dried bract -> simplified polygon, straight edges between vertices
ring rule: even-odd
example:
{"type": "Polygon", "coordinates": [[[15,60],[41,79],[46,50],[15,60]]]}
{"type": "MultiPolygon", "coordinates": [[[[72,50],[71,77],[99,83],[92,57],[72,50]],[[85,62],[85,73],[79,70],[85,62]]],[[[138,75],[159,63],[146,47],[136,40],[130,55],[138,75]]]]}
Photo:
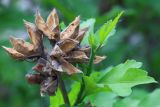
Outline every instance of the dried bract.
{"type": "MultiPolygon", "coordinates": [[[[69,24],[61,33],[60,28],[58,15],[56,10],[54,9],[49,15],[46,22],[45,21],[42,17],[38,11],[37,11],[35,20],[35,24],[32,23],[24,20],[24,23],[29,35],[31,42],[32,43],[29,43],[21,39],[12,37],[10,39],[11,45],[12,43],[13,48],[8,48],[4,46],[3,47],[14,59],[21,60],[36,59],[37,63],[32,69],[36,72],[33,74],[30,73],[26,75],[26,77],[27,81],[31,84],[39,84],[40,86],[40,90],[42,95],[46,94],[50,95],[54,95],[57,88],[59,84],[58,74],[61,73],[65,73],[69,75],[75,74],[78,73],[82,73],[82,71],[78,69],[75,65],[75,64],[82,63],[88,63],[89,61],[91,49],[89,46],[80,46],[81,42],[85,35],[88,29],[87,27],[82,29],[80,29],[80,16],[76,17],[74,21],[69,24]],[[49,40],[52,46],[51,50],[44,48],[43,43],[43,37],[47,37],[49,40]]],[[[94,60],[95,65],[105,59],[105,58],[106,57],[96,56],[94,60]]]]}

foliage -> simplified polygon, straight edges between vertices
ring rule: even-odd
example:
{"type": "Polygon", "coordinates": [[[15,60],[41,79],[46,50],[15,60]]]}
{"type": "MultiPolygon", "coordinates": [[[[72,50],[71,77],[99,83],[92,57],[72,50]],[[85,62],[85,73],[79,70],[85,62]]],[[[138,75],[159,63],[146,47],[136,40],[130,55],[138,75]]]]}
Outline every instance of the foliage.
{"type": "MultiPolygon", "coordinates": [[[[114,17],[122,10],[125,10],[125,13],[118,23],[117,31],[115,33],[106,43],[104,47],[97,54],[108,56],[106,60],[94,67],[94,71],[107,71],[107,67],[111,65],[117,65],[122,62],[124,62],[128,59],[135,59],[139,61],[144,62],[142,68],[145,68],[152,77],[154,77],[159,83],[160,69],[159,65],[160,59],[160,43],[159,45],[160,38],[159,21],[160,15],[160,11],[159,0],[120,0],[115,1],[115,0],[76,0],[31,0],[1,0],[0,3],[0,46],[5,45],[10,45],[7,41],[9,35],[14,33],[14,36],[20,37],[19,32],[23,35],[23,38],[27,39],[26,35],[24,35],[24,30],[23,23],[22,19],[31,20],[35,18],[31,16],[35,13],[34,11],[39,7],[44,15],[49,13],[47,12],[55,7],[59,12],[61,19],[66,20],[63,22],[67,25],[68,22],[74,19],[77,15],[81,15],[82,20],[82,24],[89,18],[96,18],[95,31],[101,25],[108,20],[114,17]],[[7,5],[3,5],[2,1],[12,1],[7,5]],[[27,1],[29,1],[30,7],[24,10],[21,8],[29,6],[27,1]],[[21,1],[25,1],[24,5],[21,4],[21,6],[17,5],[21,1]],[[86,8],[86,4],[88,5],[86,8]]],[[[6,55],[0,47],[0,101],[1,99],[0,106],[5,107],[45,107],[49,105],[48,97],[43,98],[42,99],[38,93],[38,87],[34,87],[29,85],[25,82],[24,77],[25,73],[30,72],[34,72],[29,69],[31,65],[30,63],[21,63],[14,61],[6,55]]],[[[160,86],[157,84],[149,84],[146,86],[137,87],[143,91],[136,91],[133,87],[133,94],[137,95],[136,97],[132,95],[124,99],[124,100],[120,98],[116,104],[123,107],[133,106],[134,107],[134,103],[139,102],[139,98],[150,94],[144,90],[152,90],[160,86]]],[[[116,100],[113,93],[109,93],[104,96],[108,102],[113,102],[116,100]],[[112,99],[109,100],[110,95],[112,99]]],[[[94,102],[100,104],[101,96],[104,95],[104,91],[102,94],[96,94],[97,98],[94,102]]],[[[86,34],[83,43],[88,42],[88,38],[86,34]]],[[[154,97],[152,102],[158,100],[158,98],[154,97]]],[[[70,88],[67,90],[70,91],[70,88]]],[[[154,107],[154,104],[151,106],[154,107]]]]}
{"type": "MultiPolygon", "coordinates": [[[[86,105],[89,104],[99,107],[105,107],[106,104],[110,106],[112,106],[115,100],[115,96],[127,96],[131,94],[131,88],[137,85],[141,84],[154,83],[156,82],[153,78],[148,76],[146,71],[139,68],[143,65],[142,64],[141,62],[137,62],[134,60],[128,60],[124,63],[118,65],[114,67],[110,67],[103,71],[95,72],[92,67],[93,63],[92,57],[93,59],[99,49],[104,43],[108,38],[108,37],[115,27],[118,20],[122,14],[121,12],[113,21],[109,21],[106,25],[105,23],[94,35],[93,28],[88,33],[88,40],[90,44],[92,49],[90,57],[90,61],[87,67],[88,68],[86,72],[84,71],[83,70],[84,74],[82,77],[82,81],[77,83],[78,82],[74,83],[73,81],[73,86],[70,88],[72,88],[69,94],[69,98],[71,103],[71,106],[76,106],[81,105],[81,103],[86,105]],[[107,96],[106,96],[105,100],[101,100],[102,93],[103,95],[107,94],[108,95],[109,92],[109,96],[107,96]],[[106,99],[112,99],[109,103],[106,99]],[[96,41],[96,40],[100,40],[101,41],[96,41]]],[[[51,106],[49,107],[57,107],[62,105],[62,96],[58,91],[55,96],[51,97],[51,106]]],[[[86,21],[86,24],[94,26],[94,20],[91,19],[86,21]]],[[[84,23],[83,21],[83,25],[85,25],[84,23]]]]}

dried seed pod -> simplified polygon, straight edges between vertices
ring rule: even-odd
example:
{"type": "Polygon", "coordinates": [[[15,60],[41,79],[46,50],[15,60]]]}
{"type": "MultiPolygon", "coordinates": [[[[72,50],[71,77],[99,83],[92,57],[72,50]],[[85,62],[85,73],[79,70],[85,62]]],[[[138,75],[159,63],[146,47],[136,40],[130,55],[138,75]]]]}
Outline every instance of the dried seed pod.
{"type": "Polygon", "coordinates": [[[45,65],[38,63],[37,65],[32,68],[34,70],[40,73],[44,72],[43,71],[43,68],[45,65]]]}
{"type": "Polygon", "coordinates": [[[77,46],[79,42],[75,40],[71,39],[67,39],[63,40],[59,42],[58,41],[58,45],[63,52],[66,53],[72,50],[77,46]]]}
{"type": "Polygon", "coordinates": [[[64,55],[63,51],[61,49],[58,45],[55,45],[55,46],[51,52],[50,55],[51,58],[63,56],[61,55],[64,55]]]}
{"type": "Polygon", "coordinates": [[[80,16],[76,17],[74,21],[62,32],[61,31],[60,38],[61,40],[70,38],[73,39],[77,37],[78,36],[79,26],[80,20],[80,16]]]}
{"type": "Polygon", "coordinates": [[[57,90],[58,85],[58,81],[56,77],[47,77],[41,84],[41,90],[40,88],[41,94],[42,96],[47,93],[49,95],[54,95],[56,90],[57,90]]]}
{"type": "Polygon", "coordinates": [[[88,31],[88,27],[82,29],[81,30],[80,28],[78,36],[75,38],[77,41],[81,42],[84,37],[85,33],[88,31]]]}
{"type": "Polygon", "coordinates": [[[105,59],[106,59],[106,56],[95,56],[94,63],[94,64],[98,64],[99,63],[105,59]]]}
{"type": "Polygon", "coordinates": [[[89,60],[89,59],[83,51],[73,51],[70,53],[68,53],[66,57],[63,58],[70,62],[88,62],[89,60]]]}
{"type": "Polygon", "coordinates": [[[59,27],[59,19],[57,13],[55,9],[53,9],[49,16],[48,15],[47,22],[46,21],[47,25],[52,32],[58,25],[59,27]]]}
{"type": "Polygon", "coordinates": [[[78,73],[82,73],[82,71],[81,71],[77,68],[75,67],[64,59],[64,58],[61,57],[59,60],[60,64],[61,62],[62,69],[70,75],[73,74],[78,73]]]}
{"type": "Polygon", "coordinates": [[[10,42],[12,43],[13,47],[16,51],[25,55],[30,55],[35,53],[34,50],[34,46],[33,45],[26,42],[21,39],[13,38],[15,37],[10,37],[10,42]]]}
{"type": "Polygon", "coordinates": [[[26,27],[30,38],[34,46],[34,48],[40,48],[40,47],[42,43],[42,34],[39,32],[34,24],[24,20],[25,27],[26,27]]]}
{"type": "Polygon", "coordinates": [[[43,80],[43,76],[39,74],[27,74],[26,77],[28,83],[33,84],[40,84],[43,80]]]}
{"type": "MultiPolygon", "coordinates": [[[[10,41],[13,46],[13,48],[8,48],[3,46],[3,47],[13,58],[21,60],[23,59],[26,60],[30,60],[36,59],[37,63],[33,68],[33,70],[37,71],[38,74],[27,74],[26,77],[27,81],[32,84],[40,84],[40,88],[41,94],[43,94],[54,95],[56,90],[57,90],[58,85],[58,81],[59,82],[57,77],[59,73],[57,72],[64,72],[70,75],[72,74],[79,73],[83,73],[78,68],[71,64],[72,62],[75,63],[88,63],[91,51],[91,48],[88,46],[81,47],[80,44],[84,36],[88,29],[87,27],[82,29],[79,29],[80,20],[80,16],[76,17],[74,21],[70,23],[66,29],[61,32],[60,33],[59,23],[59,19],[56,10],[54,9],[50,14],[48,17],[46,23],[44,20],[41,16],[39,12],[37,11],[35,20],[35,24],[29,22],[24,20],[25,27],[26,27],[32,43],[25,42],[24,40],[12,37],[11,36],[10,41]],[[43,35],[47,36],[52,46],[52,50],[47,50],[43,45],[43,35]]],[[[100,62],[106,58],[102,56],[96,56],[94,60],[95,65],[96,64],[100,62]]]]}
{"type": "Polygon", "coordinates": [[[18,52],[12,48],[8,48],[4,46],[1,47],[4,48],[11,56],[12,57],[15,59],[20,60],[24,59],[26,57],[24,55],[18,52]]]}
{"type": "Polygon", "coordinates": [[[38,29],[42,31],[49,39],[53,39],[54,41],[55,37],[54,38],[55,34],[55,33],[51,31],[47,25],[44,20],[41,16],[39,12],[40,11],[37,11],[36,16],[35,22],[38,29]]]}
{"type": "Polygon", "coordinates": [[[55,71],[63,72],[62,65],[61,67],[60,63],[55,60],[52,60],[51,65],[52,69],[55,71]]]}

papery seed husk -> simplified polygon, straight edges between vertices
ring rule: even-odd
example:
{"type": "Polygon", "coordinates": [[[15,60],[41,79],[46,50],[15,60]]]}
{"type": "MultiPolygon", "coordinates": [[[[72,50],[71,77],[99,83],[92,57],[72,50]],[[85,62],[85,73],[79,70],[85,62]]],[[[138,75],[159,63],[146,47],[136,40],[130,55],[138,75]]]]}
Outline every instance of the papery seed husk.
{"type": "Polygon", "coordinates": [[[66,57],[63,58],[70,62],[84,62],[82,63],[87,62],[89,61],[89,59],[84,52],[80,51],[70,51],[72,52],[68,53],[66,57]]]}
{"type": "Polygon", "coordinates": [[[25,55],[28,55],[35,54],[34,50],[34,46],[31,44],[22,40],[23,39],[19,39],[12,37],[10,37],[10,41],[13,46],[13,47],[16,51],[25,55]]]}
{"type": "Polygon", "coordinates": [[[63,40],[59,42],[58,41],[58,45],[63,52],[66,53],[72,50],[76,47],[79,42],[75,40],[71,39],[67,39],[63,40]]]}
{"type": "Polygon", "coordinates": [[[56,78],[52,77],[47,77],[41,84],[41,90],[40,88],[42,96],[43,94],[47,94],[51,96],[52,95],[54,95],[56,90],[57,90],[58,84],[58,80],[56,78]]]}
{"type": "Polygon", "coordinates": [[[56,44],[50,54],[51,58],[58,57],[62,56],[64,54],[60,47],[57,45],[56,44]]]}
{"type": "Polygon", "coordinates": [[[63,72],[62,65],[61,67],[60,63],[55,60],[52,60],[51,65],[52,69],[55,71],[63,72]]]}
{"type": "Polygon", "coordinates": [[[91,49],[89,46],[82,46],[84,47],[79,47],[77,50],[85,52],[88,57],[89,57],[91,49]]]}
{"type": "Polygon", "coordinates": [[[59,24],[59,19],[57,14],[56,9],[53,9],[51,13],[49,15],[47,19],[47,23],[46,21],[47,25],[52,32],[53,30],[53,29],[57,27],[59,24]]]}
{"type": "Polygon", "coordinates": [[[39,74],[28,74],[25,76],[28,83],[33,84],[40,84],[43,80],[43,76],[39,74]]]}
{"type": "Polygon", "coordinates": [[[54,38],[55,34],[55,33],[51,31],[47,25],[44,20],[41,16],[39,12],[37,10],[35,22],[38,29],[42,31],[45,35],[46,36],[50,39],[55,39],[55,36],[54,38]]]}
{"type": "Polygon", "coordinates": [[[39,47],[42,43],[42,34],[39,32],[34,24],[24,20],[25,27],[26,27],[30,38],[35,48],[39,48],[39,47]]]}
{"type": "Polygon", "coordinates": [[[83,40],[84,36],[88,30],[88,27],[82,29],[81,30],[80,28],[78,36],[76,38],[77,41],[81,42],[83,40]]]}
{"type": "Polygon", "coordinates": [[[78,36],[79,26],[80,20],[80,16],[76,17],[74,21],[70,24],[69,25],[65,30],[61,32],[60,37],[61,40],[69,38],[73,39],[77,37],[78,36]]]}
{"type": "Polygon", "coordinates": [[[59,61],[61,64],[62,68],[66,73],[70,75],[73,74],[78,73],[82,73],[82,71],[81,71],[77,68],[72,65],[72,64],[68,62],[63,58],[61,57],[59,60],[59,61]]]}
{"type": "Polygon", "coordinates": [[[99,63],[105,59],[106,59],[106,56],[95,56],[94,63],[94,64],[98,64],[99,63]]]}
{"type": "Polygon", "coordinates": [[[15,59],[20,60],[25,58],[25,55],[22,54],[18,52],[12,48],[8,48],[4,46],[2,46],[11,56],[12,57],[15,59]]]}

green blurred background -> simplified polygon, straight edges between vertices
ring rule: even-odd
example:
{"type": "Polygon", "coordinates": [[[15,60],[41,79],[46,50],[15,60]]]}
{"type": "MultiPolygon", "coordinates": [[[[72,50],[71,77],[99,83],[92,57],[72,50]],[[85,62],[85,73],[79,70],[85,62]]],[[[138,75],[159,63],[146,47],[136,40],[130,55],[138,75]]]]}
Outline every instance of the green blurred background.
{"type": "MultiPolygon", "coordinates": [[[[23,19],[34,22],[34,15],[36,10],[39,9],[45,18],[53,8],[57,9],[61,20],[63,20],[65,24],[67,24],[74,19],[77,15],[81,15],[81,20],[86,20],[89,18],[96,18],[95,30],[108,20],[114,18],[120,11],[124,10],[125,12],[123,16],[119,22],[117,27],[115,36],[111,37],[109,41],[105,46],[100,52],[99,54],[107,55],[107,59],[103,63],[99,64],[98,68],[103,69],[111,65],[115,65],[125,61],[127,59],[135,59],[144,63],[143,68],[147,70],[150,76],[154,77],[156,80],[160,82],[160,0],[0,0],[0,45],[11,46],[8,40],[10,35],[23,38],[28,40],[28,36],[22,21],[23,19]]],[[[48,97],[40,97],[39,90],[39,86],[28,85],[24,77],[27,72],[33,72],[31,69],[33,65],[28,62],[18,62],[12,59],[6,54],[2,48],[0,48],[0,107],[48,107],[49,103],[48,97]]],[[[141,87],[137,87],[147,91],[151,91],[159,87],[159,84],[152,84],[141,87]]]]}

